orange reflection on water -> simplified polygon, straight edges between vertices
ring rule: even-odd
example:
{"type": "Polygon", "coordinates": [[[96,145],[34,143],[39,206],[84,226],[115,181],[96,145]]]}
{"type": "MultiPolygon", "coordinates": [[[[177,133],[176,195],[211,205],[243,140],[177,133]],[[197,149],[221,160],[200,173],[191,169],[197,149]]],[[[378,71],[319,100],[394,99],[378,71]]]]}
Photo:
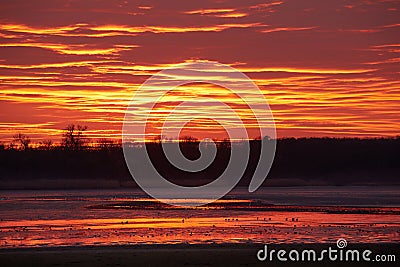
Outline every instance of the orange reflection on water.
{"type": "Polygon", "coordinates": [[[360,214],[336,214],[309,212],[259,212],[212,211],[214,216],[218,212],[219,216],[204,217],[195,210],[188,210],[184,212],[188,217],[167,216],[146,218],[120,218],[61,220],[32,220],[0,221],[1,236],[0,241],[1,247],[61,246],[92,245],[155,244],[198,243],[232,243],[255,242],[264,243],[271,242],[275,243],[292,242],[327,242],[339,237],[344,237],[353,242],[400,242],[399,230],[400,232],[399,215],[360,214]]]}

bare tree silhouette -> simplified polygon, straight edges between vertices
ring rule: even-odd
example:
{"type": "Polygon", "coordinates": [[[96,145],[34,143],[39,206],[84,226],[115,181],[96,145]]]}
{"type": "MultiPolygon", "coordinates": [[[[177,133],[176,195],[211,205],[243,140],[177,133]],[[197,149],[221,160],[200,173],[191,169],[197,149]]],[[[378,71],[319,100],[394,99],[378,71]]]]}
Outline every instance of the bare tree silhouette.
{"type": "Polygon", "coordinates": [[[62,142],[62,146],[67,150],[82,150],[87,142],[87,140],[84,135],[84,133],[87,129],[87,126],[83,126],[79,125],[75,126],[74,124],[69,124],[64,130],[62,142]]]}
{"type": "Polygon", "coordinates": [[[52,140],[48,139],[49,140],[44,140],[39,143],[39,149],[45,150],[48,151],[52,149],[53,145],[53,144],[52,140]]]}
{"type": "Polygon", "coordinates": [[[29,145],[31,142],[30,138],[26,135],[21,133],[17,133],[17,134],[13,136],[13,142],[19,144],[20,148],[23,150],[27,150],[29,149],[29,145]]]}

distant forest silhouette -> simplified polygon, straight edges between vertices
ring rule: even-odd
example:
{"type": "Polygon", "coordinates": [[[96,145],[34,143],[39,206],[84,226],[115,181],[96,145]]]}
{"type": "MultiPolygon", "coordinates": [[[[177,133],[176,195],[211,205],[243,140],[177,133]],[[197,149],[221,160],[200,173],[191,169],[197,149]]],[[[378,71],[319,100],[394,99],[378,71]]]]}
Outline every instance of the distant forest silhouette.
{"type": "MultiPolygon", "coordinates": [[[[64,130],[61,143],[56,145],[51,140],[45,140],[37,144],[32,144],[30,138],[25,134],[19,133],[13,136],[13,141],[9,144],[0,143],[0,189],[52,189],[75,188],[103,188],[136,187],[126,166],[122,150],[122,144],[108,139],[101,139],[94,142],[85,137],[86,126],[70,125],[64,130]]],[[[400,184],[400,166],[399,162],[400,144],[400,137],[392,138],[283,138],[277,140],[277,148],[274,162],[264,186],[342,185],[387,185],[400,184]]],[[[176,168],[169,163],[162,151],[161,138],[156,138],[152,141],[144,144],[148,150],[151,159],[158,171],[165,177],[175,183],[183,185],[200,185],[205,184],[217,178],[224,170],[229,160],[231,145],[240,145],[240,141],[232,143],[228,140],[217,140],[217,155],[213,163],[203,171],[196,173],[187,173],[176,168]]],[[[262,139],[249,140],[251,152],[247,168],[239,184],[244,186],[248,184],[257,165],[262,139]]],[[[180,140],[180,146],[183,153],[188,159],[195,159],[199,157],[199,141],[193,137],[187,136],[180,140]]],[[[134,145],[131,149],[137,149],[134,145]]]]}

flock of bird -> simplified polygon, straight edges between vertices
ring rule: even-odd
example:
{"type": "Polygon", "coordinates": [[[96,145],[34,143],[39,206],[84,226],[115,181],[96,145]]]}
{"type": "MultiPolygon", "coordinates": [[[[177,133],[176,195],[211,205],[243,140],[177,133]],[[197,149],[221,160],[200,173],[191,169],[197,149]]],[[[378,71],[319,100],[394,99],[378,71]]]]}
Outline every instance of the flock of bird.
{"type": "Polygon", "coordinates": [[[60,239],[65,238],[62,232],[68,231],[70,236],[79,236],[84,239],[85,237],[89,243],[91,238],[108,240],[113,239],[123,241],[128,237],[134,241],[155,242],[158,240],[168,241],[169,237],[171,241],[182,242],[200,242],[218,240],[241,239],[238,237],[246,237],[247,241],[252,241],[279,240],[279,238],[284,240],[307,239],[317,239],[325,236],[334,235],[358,236],[363,235],[368,236],[372,234],[376,236],[380,235],[384,236],[385,232],[395,234],[399,240],[400,233],[400,229],[398,225],[390,225],[370,223],[368,224],[361,223],[355,224],[313,224],[306,220],[304,221],[297,217],[287,217],[283,218],[269,217],[249,217],[240,216],[226,218],[210,222],[196,222],[196,218],[192,217],[188,217],[180,219],[181,226],[177,224],[166,227],[135,227],[135,221],[121,220],[119,224],[124,225],[133,224],[129,226],[122,227],[114,224],[109,227],[100,228],[78,225],[32,227],[22,226],[6,227],[0,228],[0,231],[4,246],[8,246],[10,242],[19,241],[22,245],[23,240],[38,237],[46,239],[46,234],[53,236],[58,234],[60,239]],[[388,227],[392,227],[389,231],[385,231],[388,227]]]}

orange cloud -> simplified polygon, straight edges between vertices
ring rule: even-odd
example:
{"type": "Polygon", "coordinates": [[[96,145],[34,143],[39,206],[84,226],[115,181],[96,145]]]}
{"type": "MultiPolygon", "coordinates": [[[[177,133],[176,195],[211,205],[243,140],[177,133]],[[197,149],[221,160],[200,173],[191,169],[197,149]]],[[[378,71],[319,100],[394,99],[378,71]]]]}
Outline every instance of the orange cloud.
{"type": "Polygon", "coordinates": [[[12,64],[0,64],[0,68],[11,69],[35,69],[54,68],[75,67],[89,67],[93,64],[109,63],[113,61],[107,60],[109,61],[96,60],[98,61],[95,60],[91,61],[76,61],[68,62],[52,63],[32,64],[20,64],[16,65],[12,64]]]}
{"type": "Polygon", "coordinates": [[[124,25],[107,25],[97,26],[91,27],[92,30],[100,32],[109,32],[132,33],[136,33],[134,34],[147,32],[158,33],[175,33],[198,32],[219,32],[227,29],[234,28],[244,28],[259,27],[263,25],[259,23],[245,23],[237,24],[222,24],[209,26],[193,27],[181,27],[159,26],[139,26],[135,27],[124,25]]]}
{"type": "Polygon", "coordinates": [[[138,6],[139,9],[145,10],[149,10],[153,8],[152,6],[138,6]]]}
{"type": "Polygon", "coordinates": [[[260,67],[256,68],[246,67],[238,67],[237,69],[243,72],[278,72],[299,73],[321,74],[348,74],[365,73],[374,71],[377,69],[315,69],[299,68],[277,67],[273,68],[267,67],[260,67]]]}
{"type": "Polygon", "coordinates": [[[284,3],[283,1],[275,1],[277,2],[263,3],[251,6],[249,7],[252,9],[263,9],[275,6],[278,6],[284,3]]]}
{"type": "Polygon", "coordinates": [[[31,27],[26,25],[20,24],[1,24],[0,26],[0,30],[8,31],[18,33],[22,33],[43,34],[52,34],[56,35],[59,34],[61,35],[77,29],[81,26],[85,26],[87,24],[80,24],[57,27],[31,27]]]}
{"type": "Polygon", "coordinates": [[[61,54],[74,55],[106,55],[115,54],[124,51],[139,47],[138,45],[115,45],[110,48],[99,48],[93,47],[86,45],[69,45],[50,43],[34,43],[23,42],[19,43],[4,43],[0,44],[0,47],[37,47],[52,50],[56,52],[61,54]]]}
{"type": "Polygon", "coordinates": [[[270,33],[274,32],[289,31],[302,31],[315,29],[317,27],[279,27],[275,28],[272,28],[261,30],[262,33],[270,33]]]}
{"type": "Polygon", "coordinates": [[[228,8],[224,8],[226,9],[202,9],[189,11],[183,12],[184,14],[197,15],[204,15],[217,17],[228,18],[239,18],[248,16],[248,14],[243,12],[239,12],[234,9],[228,8]]]}
{"type": "Polygon", "coordinates": [[[189,11],[183,12],[186,14],[202,14],[200,15],[209,14],[228,13],[230,13],[236,10],[235,9],[225,8],[227,9],[202,9],[189,11]]]}
{"type": "MultiPolygon", "coordinates": [[[[260,23],[231,23],[229,24],[221,24],[205,26],[195,26],[191,27],[183,26],[171,26],[153,25],[139,26],[117,25],[98,25],[79,24],[57,27],[33,27],[21,24],[6,24],[0,25],[0,30],[11,32],[15,34],[56,35],[54,36],[78,37],[108,37],[130,35],[134,35],[147,32],[156,33],[175,33],[198,32],[220,32],[227,29],[234,28],[244,28],[259,27],[263,25],[260,23]],[[84,30],[79,32],[78,30],[84,30]]],[[[239,17],[242,16],[238,13],[233,13],[230,15],[239,17]]]]}

